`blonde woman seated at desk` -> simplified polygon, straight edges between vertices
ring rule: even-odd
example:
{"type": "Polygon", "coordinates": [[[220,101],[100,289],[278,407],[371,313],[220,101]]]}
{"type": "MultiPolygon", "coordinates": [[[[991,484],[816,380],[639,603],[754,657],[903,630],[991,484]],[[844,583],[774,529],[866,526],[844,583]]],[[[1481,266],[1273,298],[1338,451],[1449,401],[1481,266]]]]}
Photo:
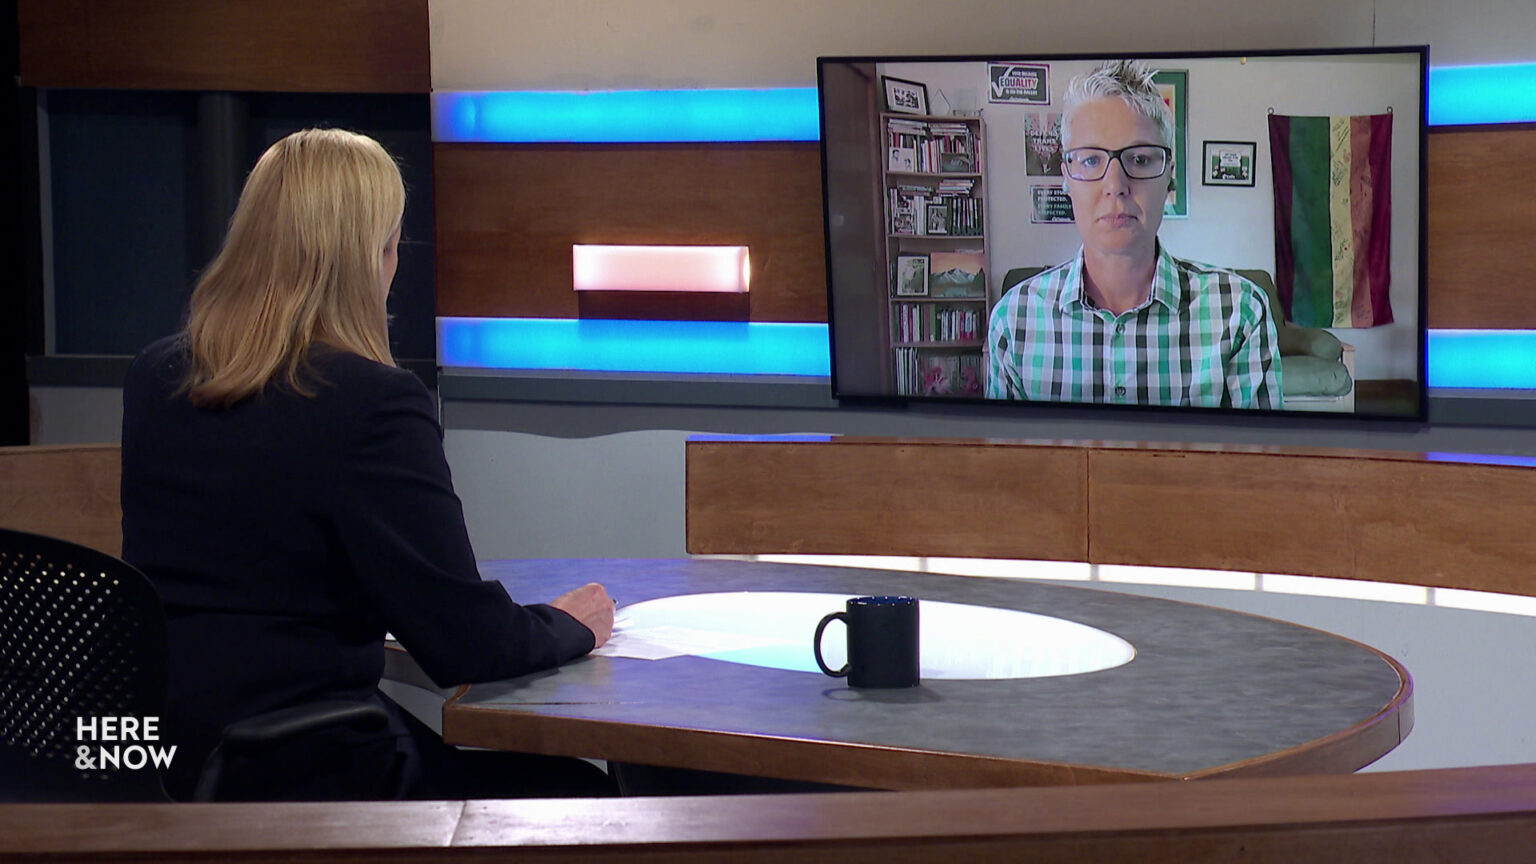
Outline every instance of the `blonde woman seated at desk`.
{"type": "Polygon", "coordinates": [[[320,699],[349,699],[382,705],[391,719],[381,733],[319,732],[274,757],[230,766],[227,777],[247,799],[447,798],[612,794],[604,772],[578,760],[454,749],[378,691],[388,628],[440,686],[507,678],[555,666],[587,653],[610,637],[614,606],[603,588],[593,583],[541,606],[515,604],[499,583],[481,581],[444,454],[435,407],[423,383],[394,364],[388,344],[386,298],[395,273],[405,195],[400,173],[385,149],[369,137],[338,130],[305,130],[281,139],[262,156],[248,178],[223,246],[192,294],[186,330],[149,347],[135,359],[125,385],[123,433],[123,556],[153,580],[168,610],[169,692],[162,740],[180,746],[167,781],[173,795],[187,796],[195,770],[225,724],[258,713],[320,699]]]}

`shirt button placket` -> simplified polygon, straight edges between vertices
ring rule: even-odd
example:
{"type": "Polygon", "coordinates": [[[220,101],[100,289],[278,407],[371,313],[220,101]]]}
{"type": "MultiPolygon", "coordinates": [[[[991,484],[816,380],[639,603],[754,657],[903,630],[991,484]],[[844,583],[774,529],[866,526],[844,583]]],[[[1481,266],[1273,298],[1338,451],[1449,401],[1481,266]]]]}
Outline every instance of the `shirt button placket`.
{"type": "MultiPolygon", "coordinates": [[[[1109,340],[1110,346],[1107,370],[1112,375],[1117,372],[1117,365],[1114,361],[1123,354],[1122,343],[1125,330],[1125,322],[1121,320],[1115,320],[1113,328],[1113,337],[1109,340]]],[[[1112,391],[1114,402],[1125,402],[1128,391],[1123,381],[1116,381],[1112,391]]]]}

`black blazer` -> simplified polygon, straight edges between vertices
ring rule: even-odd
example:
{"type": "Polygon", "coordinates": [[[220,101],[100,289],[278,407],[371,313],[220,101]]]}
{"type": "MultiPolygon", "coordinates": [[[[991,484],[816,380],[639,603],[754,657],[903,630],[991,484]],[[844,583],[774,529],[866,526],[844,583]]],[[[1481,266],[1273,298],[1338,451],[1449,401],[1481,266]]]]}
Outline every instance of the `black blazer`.
{"type": "Polygon", "coordinates": [[[383,671],[385,630],[396,636],[430,677],[442,686],[505,678],[555,666],[592,650],[595,636],[572,616],[546,605],[518,606],[499,583],[481,581],[442,447],[442,432],[429,393],[415,375],[346,352],[322,347],[311,352],[313,398],[277,384],[224,410],[199,410],[177,391],[187,360],[176,339],[158,341],[135,358],[125,384],[122,441],[123,557],[149,575],[166,605],[169,628],[169,700],[162,741],[182,745],[171,767],[177,786],[190,777],[227,722],[314,698],[370,698],[383,671]]]}

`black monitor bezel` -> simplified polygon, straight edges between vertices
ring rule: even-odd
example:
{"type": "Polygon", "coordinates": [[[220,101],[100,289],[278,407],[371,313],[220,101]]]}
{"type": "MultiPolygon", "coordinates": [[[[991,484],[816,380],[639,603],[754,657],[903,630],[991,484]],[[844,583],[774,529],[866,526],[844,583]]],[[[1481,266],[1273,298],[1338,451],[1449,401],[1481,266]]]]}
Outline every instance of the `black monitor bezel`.
{"type": "Polygon", "coordinates": [[[1428,205],[1428,99],[1429,45],[1400,45],[1386,46],[1232,50],[1037,53],[1024,52],[978,54],[827,55],[817,57],[818,120],[823,134],[819,136],[831,395],[839,404],[904,407],[965,406],[984,413],[1013,410],[1074,409],[1128,415],[1150,415],[1169,420],[1170,415],[1189,418],[1212,417],[1316,418],[1329,423],[1362,420],[1374,422],[1425,423],[1428,413],[1427,349],[1428,205]],[[827,64],[886,64],[890,63],[985,62],[1012,59],[1048,62],[1111,60],[1124,58],[1147,60],[1323,56],[1409,54],[1419,57],[1419,95],[1417,116],[1419,189],[1417,221],[1418,246],[1415,410],[1409,413],[1337,412],[1296,410],[1126,404],[1065,401],[1025,401],[858,392],[847,392],[839,385],[835,291],[833,229],[831,222],[825,72],[827,64]]]}

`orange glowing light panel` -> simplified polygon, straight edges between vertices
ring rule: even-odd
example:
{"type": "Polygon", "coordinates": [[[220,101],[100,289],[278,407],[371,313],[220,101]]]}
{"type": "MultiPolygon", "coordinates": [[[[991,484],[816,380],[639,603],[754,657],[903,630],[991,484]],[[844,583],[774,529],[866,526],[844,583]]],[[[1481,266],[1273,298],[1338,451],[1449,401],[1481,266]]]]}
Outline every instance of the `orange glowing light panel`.
{"type": "Polygon", "coordinates": [[[574,287],[576,291],[622,291],[720,293],[748,293],[751,270],[747,246],[653,246],[573,245],[574,287]]]}

